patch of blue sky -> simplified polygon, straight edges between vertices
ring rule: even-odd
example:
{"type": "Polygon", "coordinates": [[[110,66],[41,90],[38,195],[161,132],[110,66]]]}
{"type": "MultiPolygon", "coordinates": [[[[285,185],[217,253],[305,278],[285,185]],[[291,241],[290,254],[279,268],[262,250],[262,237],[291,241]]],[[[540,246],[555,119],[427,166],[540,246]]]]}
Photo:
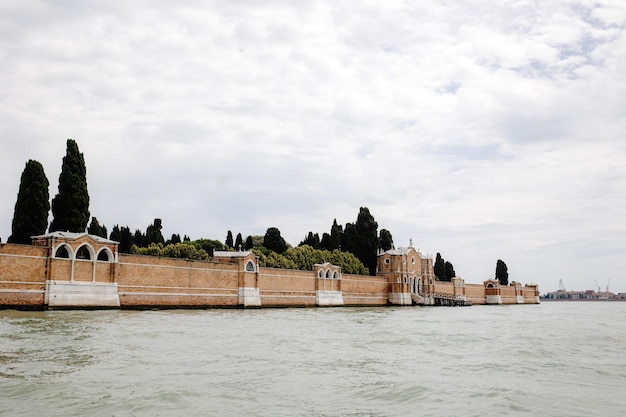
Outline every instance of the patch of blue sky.
{"type": "Polygon", "coordinates": [[[441,94],[450,94],[455,95],[458,90],[461,86],[461,83],[455,81],[451,81],[441,86],[437,89],[437,92],[441,94]]]}

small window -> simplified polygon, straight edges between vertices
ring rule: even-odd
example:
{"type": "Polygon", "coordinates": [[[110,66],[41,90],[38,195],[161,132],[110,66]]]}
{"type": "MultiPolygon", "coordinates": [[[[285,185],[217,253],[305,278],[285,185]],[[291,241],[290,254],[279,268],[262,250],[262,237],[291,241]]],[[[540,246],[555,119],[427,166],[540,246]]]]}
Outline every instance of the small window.
{"type": "Polygon", "coordinates": [[[251,261],[246,262],[245,271],[250,272],[255,272],[256,269],[254,263],[251,261]]]}
{"type": "Polygon", "coordinates": [[[76,257],[77,259],[82,260],[89,260],[91,259],[91,255],[89,250],[87,246],[81,246],[78,251],[76,257]]]}
{"type": "Polygon", "coordinates": [[[323,278],[324,275],[323,270],[320,269],[318,272],[318,276],[319,278],[323,278]]]}
{"type": "Polygon", "coordinates": [[[384,261],[384,263],[388,265],[390,263],[390,259],[389,258],[385,258],[384,261]]]}
{"type": "Polygon", "coordinates": [[[57,249],[55,254],[55,258],[62,258],[69,259],[69,253],[66,246],[64,245],[62,246],[61,246],[57,249]]]}
{"type": "Polygon", "coordinates": [[[333,275],[334,280],[335,279],[338,279],[339,278],[339,274],[338,271],[335,271],[333,275]]]}
{"type": "Polygon", "coordinates": [[[327,270],[326,274],[326,278],[331,278],[332,276],[331,274],[333,273],[329,270],[327,270]]]}
{"type": "Polygon", "coordinates": [[[106,250],[102,250],[98,255],[97,259],[98,261],[109,262],[109,255],[107,251],[106,250]]]}
{"type": "Polygon", "coordinates": [[[412,257],[411,261],[414,266],[415,264],[416,260],[415,262],[415,257],[412,257]]]}

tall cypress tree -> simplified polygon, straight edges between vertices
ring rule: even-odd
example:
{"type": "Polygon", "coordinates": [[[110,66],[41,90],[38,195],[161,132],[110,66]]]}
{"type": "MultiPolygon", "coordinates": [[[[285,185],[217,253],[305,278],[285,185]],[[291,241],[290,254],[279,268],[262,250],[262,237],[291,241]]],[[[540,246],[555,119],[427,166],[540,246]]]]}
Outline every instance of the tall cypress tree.
{"type": "Polygon", "coordinates": [[[369,270],[370,275],[376,275],[378,236],[378,225],[374,218],[367,207],[361,207],[355,224],[357,239],[357,245],[356,249],[357,253],[354,253],[357,257],[369,270]]]}
{"type": "Polygon", "coordinates": [[[229,249],[234,247],[233,238],[232,232],[229,229],[227,232],[227,236],[225,242],[225,246],[229,249]]]}
{"type": "Polygon", "coordinates": [[[33,160],[29,160],[26,164],[25,168],[22,174],[12,223],[12,233],[8,240],[9,243],[27,244],[31,243],[31,236],[40,235],[45,233],[48,222],[48,214],[50,209],[49,196],[49,182],[46,176],[42,165],[37,161],[33,160]]]}
{"type": "Polygon", "coordinates": [[[237,250],[241,250],[243,247],[243,239],[241,233],[238,233],[235,240],[234,248],[237,250]]]}
{"type": "Polygon", "coordinates": [[[390,250],[394,248],[393,238],[392,237],[391,232],[386,229],[381,229],[379,233],[379,248],[384,251],[386,251],[390,250]]]}
{"type": "Polygon", "coordinates": [[[447,281],[446,270],[445,265],[445,261],[440,254],[441,253],[437,253],[435,263],[433,269],[434,269],[434,273],[437,279],[441,281],[447,281]]]}
{"type": "Polygon", "coordinates": [[[509,281],[508,280],[508,268],[504,261],[500,260],[497,260],[496,270],[495,277],[499,281],[501,285],[508,285],[509,281]]]}
{"type": "Polygon", "coordinates": [[[449,281],[456,277],[456,273],[453,266],[454,265],[447,261],[446,260],[444,264],[445,268],[446,280],[449,281]]]}
{"type": "Polygon", "coordinates": [[[59,191],[52,201],[52,208],[53,218],[50,228],[50,232],[57,231],[84,232],[88,223],[90,217],[89,206],[89,196],[87,188],[86,173],[86,169],[83,154],[79,152],[78,146],[73,139],[68,139],[66,155],[63,159],[62,170],[59,179],[59,191]]]}

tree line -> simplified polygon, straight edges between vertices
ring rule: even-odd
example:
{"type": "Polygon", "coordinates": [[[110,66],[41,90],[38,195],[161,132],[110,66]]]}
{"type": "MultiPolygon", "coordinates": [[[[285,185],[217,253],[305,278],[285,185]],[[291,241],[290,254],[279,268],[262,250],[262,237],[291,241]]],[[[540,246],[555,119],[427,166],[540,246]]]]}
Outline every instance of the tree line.
{"type": "MultiPolygon", "coordinates": [[[[139,228],[132,231],[130,227],[116,224],[109,234],[106,226],[100,224],[95,216],[90,219],[89,200],[84,157],[74,139],[67,139],[66,154],[63,158],[58,190],[50,205],[49,182],[41,164],[34,160],[28,160],[21,177],[12,224],[12,233],[8,240],[9,243],[30,244],[32,236],[45,234],[51,208],[53,217],[48,231],[85,232],[119,242],[118,251],[122,253],[204,260],[208,260],[216,250],[253,250],[258,257],[261,266],[310,270],[315,263],[330,262],[341,267],[345,273],[366,274],[376,275],[377,252],[395,249],[391,232],[386,229],[378,230],[378,224],[367,207],[361,207],[355,221],[341,225],[334,219],[329,231],[321,234],[310,230],[296,248],[292,248],[285,240],[277,227],[269,227],[264,236],[247,236],[245,240],[240,232],[233,238],[232,231],[228,231],[224,242],[203,238],[192,241],[187,235],[173,234],[166,240],[162,233],[162,220],[157,218],[142,232],[139,228]]],[[[449,281],[456,276],[453,265],[437,253],[434,268],[437,280],[449,281]]],[[[503,261],[497,260],[496,277],[504,285],[508,285],[508,271],[503,261]]]]}

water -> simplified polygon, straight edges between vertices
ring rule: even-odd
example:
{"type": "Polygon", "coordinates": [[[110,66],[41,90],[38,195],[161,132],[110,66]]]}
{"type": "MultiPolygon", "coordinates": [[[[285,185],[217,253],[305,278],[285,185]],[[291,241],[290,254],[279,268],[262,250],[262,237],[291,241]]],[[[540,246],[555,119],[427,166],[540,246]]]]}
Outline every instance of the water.
{"type": "Polygon", "coordinates": [[[547,302],[540,305],[506,306],[475,306],[468,308],[433,307],[227,310],[135,311],[64,311],[32,312],[0,311],[0,416],[7,416],[391,416],[615,416],[624,414],[626,381],[626,355],[622,352],[626,341],[626,303],[595,302],[547,302]]]}

